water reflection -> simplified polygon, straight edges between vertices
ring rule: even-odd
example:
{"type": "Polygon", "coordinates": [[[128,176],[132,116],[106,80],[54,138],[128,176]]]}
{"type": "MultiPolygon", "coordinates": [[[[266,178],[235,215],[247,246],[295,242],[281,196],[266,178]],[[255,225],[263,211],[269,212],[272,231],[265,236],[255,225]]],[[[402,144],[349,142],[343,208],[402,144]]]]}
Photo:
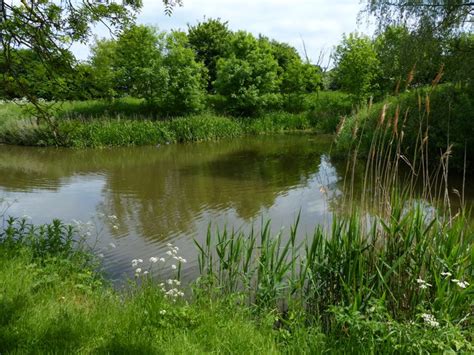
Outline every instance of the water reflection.
{"type": "Polygon", "coordinates": [[[329,202],[339,194],[338,185],[344,169],[332,164],[328,157],[331,142],[330,137],[301,135],[248,138],[233,141],[126,149],[80,150],[27,148],[0,146],[0,196],[17,200],[7,212],[12,215],[30,215],[36,223],[48,222],[53,218],[87,220],[100,214],[118,216],[118,230],[106,219],[96,218],[100,234],[97,246],[105,256],[105,268],[114,279],[126,272],[131,272],[130,260],[139,257],[145,259],[161,253],[166,242],[171,241],[179,246],[184,257],[191,261],[186,271],[192,273],[194,250],[192,239],[204,236],[210,222],[219,227],[226,225],[235,228],[245,229],[252,225],[258,226],[262,218],[271,218],[274,229],[291,226],[299,212],[301,216],[300,233],[311,232],[317,224],[329,223],[329,202]],[[116,248],[109,246],[112,241],[116,248]]]}

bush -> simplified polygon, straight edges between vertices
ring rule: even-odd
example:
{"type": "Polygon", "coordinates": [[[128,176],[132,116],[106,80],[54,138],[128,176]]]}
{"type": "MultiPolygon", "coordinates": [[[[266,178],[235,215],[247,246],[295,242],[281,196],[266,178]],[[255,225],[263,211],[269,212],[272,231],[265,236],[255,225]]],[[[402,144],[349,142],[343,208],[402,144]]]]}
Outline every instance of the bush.
{"type": "Polygon", "coordinates": [[[317,130],[323,133],[335,133],[338,125],[342,118],[350,114],[352,110],[352,105],[349,97],[347,94],[337,91],[323,91],[316,94],[312,94],[306,98],[308,109],[309,110],[308,115],[311,125],[317,128],[317,130]]]}
{"type": "Polygon", "coordinates": [[[279,86],[278,69],[278,64],[272,55],[270,46],[266,42],[258,41],[250,34],[240,31],[232,35],[230,45],[233,53],[227,58],[220,58],[217,63],[217,77],[214,85],[217,96],[214,102],[218,110],[240,116],[253,116],[269,108],[281,105],[281,96],[278,91],[279,86]]]}

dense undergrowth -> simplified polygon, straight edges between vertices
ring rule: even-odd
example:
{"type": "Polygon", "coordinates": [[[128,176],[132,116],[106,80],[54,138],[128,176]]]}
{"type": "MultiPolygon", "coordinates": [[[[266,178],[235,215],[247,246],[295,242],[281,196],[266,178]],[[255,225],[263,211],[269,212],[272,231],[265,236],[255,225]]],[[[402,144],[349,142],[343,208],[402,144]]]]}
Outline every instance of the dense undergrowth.
{"type": "Polygon", "coordinates": [[[461,85],[443,84],[411,90],[396,96],[389,97],[385,100],[363,109],[341,122],[337,142],[338,151],[342,155],[357,148],[360,157],[368,157],[373,141],[400,142],[401,154],[411,159],[417,154],[420,146],[426,144],[427,148],[432,154],[426,157],[430,163],[436,165],[439,161],[440,152],[447,152],[450,156],[450,169],[463,170],[470,174],[474,169],[474,92],[469,88],[461,85]]]}
{"type": "Polygon", "coordinates": [[[324,133],[333,133],[342,116],[351,112],[351,104],[346,100],[347,96],[341,93],[324,92],[300,98],[305,102],[298,104],[306,109],[302,112],[292,113],[281,111],[267,113],[259,117],[249,118],[237,118],[210,113],[184,117],[160,119],[155,109],[141,100],[130,98],[108,102],[104,101],[67,102],[57,105],[55,114],[57,127],[53,131],[48,125],[38,125],[29,118],[27,109],[22,111],[17,105],[9,103],[0,106],[0,141],[7,144],[43,146],[90,147],[154,145],[181,142],[215,140],[240,136],[302,130],[313,130],[324,133]]]}

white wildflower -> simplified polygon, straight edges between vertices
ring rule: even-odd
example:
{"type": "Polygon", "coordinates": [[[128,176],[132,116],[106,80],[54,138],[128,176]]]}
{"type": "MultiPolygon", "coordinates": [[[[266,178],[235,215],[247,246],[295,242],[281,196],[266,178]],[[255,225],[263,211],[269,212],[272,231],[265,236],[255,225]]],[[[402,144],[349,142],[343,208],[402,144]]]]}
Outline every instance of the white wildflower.
{"type": "Polygon", "coordinates": [[[428,289],[426,288],[433,286],[422,279],[419,278],[416,280],[419,285],[420,289],[428,289]]]}
{"type": "Polygon", "coordinates": [[[118,225],[114,225],[111,227],[115,230],[118,230],[119,229],[118,225]]]}
{"type": "Polygon", "coordinates": [[[157,263],[159,259],[156,257],[150,257],[149,261],[152,263],[157,263]]]}
{"type": "Polygon", "coordinates": [[[142,269],[141,268],[137,268],[135,271],[136,275],[137,274],[141,273],[142,269]]]}
{"type": "Polygon", "coordinates": [[[165,315],[166,314],[166,310],[162,310],[158,313],[161,315],[165,315]]]}
{"type": "Polygon", "coordinates": [[[424,313],[420,315],[423,318],[424,322],[431,326],[432,327],[439,327],[439,323],[433,315],[428,313],[424,313]]]}
{"type": "Polygon", "coordinates": [[[161,262],[166,262],[165,258],[162,257],[158,260],[161,262]]]}
{"type": "Polygon", "coordinates": [[[143,274],[146,275],[150,272],[148,271],[144,271],[143,274]]]}
{"type": "Polygon", "coordinates": [[[466,281],[462,280],[461,282],[461,280],[453,279],[452,282],[455,282],[459,287],[464,289],[467,288],[470,284],[466,281]]]}
{"type": "Polygon", "coordinates": [[[112,248],[116,248],[116,245],[115,244],[111,242],[110,244],[109,242],[109,246],[112,248]]]}
{"type": "Polygon", "coordinates": [[[177,268],[177,266],[173,264],[172,266],[171,264],[171,268],[174,270],[178,269],[177,268]]]}
{"type": "Polygon", "coordinates": [[[174,254],[170,251],[168,251],[165,253],[169,256],[172,256],[174,254]]]}
{"type": "Polygon", "coordinates": [[[132,267],[136,267],[138,264],[138,260],[137,259],[133,259],[132,262],[132,267]]]}
{"type": "Polygon", "coordinates": [[[443,272],[442,271],[441,276],[446,277],[450,277],[453,275],[449,272],[443,272]]]}

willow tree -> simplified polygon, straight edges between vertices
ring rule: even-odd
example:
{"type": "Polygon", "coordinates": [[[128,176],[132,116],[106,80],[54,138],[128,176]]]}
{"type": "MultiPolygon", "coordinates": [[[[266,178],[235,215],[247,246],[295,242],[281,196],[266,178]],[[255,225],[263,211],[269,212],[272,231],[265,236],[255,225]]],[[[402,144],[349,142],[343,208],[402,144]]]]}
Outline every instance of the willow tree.
{"type": "Polygon", "coordinates": [[[417,27],[429,24],[436,30],[441,31],[450,31],[457,30],[468,27],[472,27],[472,23],[474,19],[474,1],[468,0],[367,0],[365,10],[370,14],[375,16],[379,21],[379,25],[383,27],[395,24],[404,24],[410,27],[417,27]]]}
{"type": "MultiPolygon", "coordinates": [[[[34,107],[34,112],[38,123],[45,122],[57,134],[57,128],[51,117],[49,107],[36,97],[29,84],[21,74],[21,68],[29,64],[15,59],[15,53],[20,50],[29,49],[39,58],[47,73],[49,80],[55,81],[58,71],[73,68],[75,59],[70,54],[69,49],[73,43],[85,43],[89,38],[95,25],[100,23],[106,26],[114,35],[135,20],[136,13],[142,8],[142,0],[122,0],[121,2],[110,0],[23,0],[8,2],[4,0],[0,0],[0,51],[4,58],[2,72],[5,84],[14,86],[17,92],[21,92],[34,107]]],[[[170,14],[174,6],[181,5],[181,0],[163,0],[165,13],[170,14]]]]}
{"type": "Polygon", "coordinates": [[[449,65],[446,55],[452,58],[474,57],[474,47],[464,40],[469,38],[466,33],[472,33],[474,20],[474,1],[470,0],[366,0],[365,12],[376,17],[378,24],[379,34],[383,35],[390,27],[405,28],[410,41],[403,44],[410,54],[408,60],[412,62],[410,71],[399,74],[413,78],[421,84],[427,84],[439,73],[444,71],[446,78],[458,77],[462,83],[470,83],[474,81],[472,70],[468,67],[460,73],[460,67],[449,65]],[[456,43],[462,44],[458,47],[456,43]]]}

